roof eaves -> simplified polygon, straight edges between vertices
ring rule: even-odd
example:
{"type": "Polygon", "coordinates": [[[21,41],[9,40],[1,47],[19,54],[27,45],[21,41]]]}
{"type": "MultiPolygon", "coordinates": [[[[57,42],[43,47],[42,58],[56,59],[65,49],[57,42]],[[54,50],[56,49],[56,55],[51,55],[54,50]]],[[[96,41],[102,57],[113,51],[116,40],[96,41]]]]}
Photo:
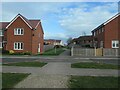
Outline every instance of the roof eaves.
{"type": "Polygon", "coordinates": [[[120,13],[117,14],[105,22],[104,21],[104,25],[108,24],[108,23],[116,18],[120,15],[120,13]]]}
{"type": "Polygon", "coordinates": [[[19,14],[6,26],[6,30],[19,16],[31,29],[33,28],[25,19],[21,14],[19,14]]]}

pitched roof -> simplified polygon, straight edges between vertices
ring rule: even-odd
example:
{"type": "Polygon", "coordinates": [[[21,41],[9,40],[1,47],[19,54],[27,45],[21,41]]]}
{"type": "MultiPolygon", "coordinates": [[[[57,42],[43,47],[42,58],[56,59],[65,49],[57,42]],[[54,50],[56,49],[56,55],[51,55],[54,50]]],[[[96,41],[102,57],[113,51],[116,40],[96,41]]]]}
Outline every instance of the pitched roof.
{"type": "Polygon", "coordinates": [[[19,16],[22,20],[23,19],[24,22],[32,29],[36,29],[37,26],[40,22],[40,20],[29,20],[20,14],[19,14],[5,27],[8,28],[19,16]]]}
{"type": "Polygon", "coordinates": [[[60,44],[61,40],[50,39],[46,39],[43,41],[55,42],[59,42],[60,44]]]}
{"type": "Polygon", "coordinates": [[[39,24],[40,20],[28,20],[30,25],[34,28],[36,28],[37,24],[39,24]]]}
{"type": "Polygon", "coordinates": [[[5,29],[8,24],[10,23],[8,22],[0,22],[0,29],[5,29]]]}
{"type": "Polygon", "coordinates": [[[62,40],[57,40],[55,41],[60,43],[61,41],[62,40]]]}
{"type": "Polygon", "coordinates": [[[120,16],[120,13],[119,13],[115,15],[111,18],[103,23],[93,30],[92,31],[92,32],[98,30],[99,29],[113,20],[120,16]]]}
{"type": "Polygon", "coordinates": [[[120,16],[120,13],[117,14],[105,22],[104,21],[104,25],[105,25],[119,16],[120,16]]]}
{"type": "Polygon", "coordinates": [[[92,40],[94,38],[90,35],[88,36],[81,36],[77,38],[75,38],[71,41],[73,42],[78,41],[88,40],[92,40]]]}

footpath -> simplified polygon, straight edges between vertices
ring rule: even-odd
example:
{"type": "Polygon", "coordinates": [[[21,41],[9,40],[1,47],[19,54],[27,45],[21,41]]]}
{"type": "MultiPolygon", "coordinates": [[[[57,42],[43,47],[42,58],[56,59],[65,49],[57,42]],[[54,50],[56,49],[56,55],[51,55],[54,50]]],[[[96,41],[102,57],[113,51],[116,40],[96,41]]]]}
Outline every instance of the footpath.
{"type": "Polygon", "coordinates": [[[70,75],[87,76],[118,76],[119,74],[118,75],[118,70],[108,69],[86,69],[72,68],[70,67],[70,63],[66,63],[62,62],[63,63],[57,62],[52,62],[54,63],[49,63],[41,68],[37,67],[23,67],[7,66],[3,66],[3,70],[2,71],[6,73],[6,72],[15,73],[31,73],[31,75],[30,75],[25,79],[16,85],[15,88],[67,88],[68,83],[70,76],[70,75]]]}
{"type": "MultiPolygon", "coordinates": [[[[70,75],[87,76],[116,76],[116,78],[119,74],[118,73],[120,70],[108,69],[93,69],[77,68],[71,68],[71,62],[49,62],[48,64],[40,68],[41,67],[26,67],[10,66],[3,66],[2,68],[2,72],[6,73],[10,72],[8,73],[31,73],[31,75],[30,75],[25,79],[16,85],[15,88],[67,88],[68,82],[70,78],[70,75]]],[[[61,54],[60,57],[62,56],[69,55],[69,51],[65,51],[64,54],[61,54]]]]}

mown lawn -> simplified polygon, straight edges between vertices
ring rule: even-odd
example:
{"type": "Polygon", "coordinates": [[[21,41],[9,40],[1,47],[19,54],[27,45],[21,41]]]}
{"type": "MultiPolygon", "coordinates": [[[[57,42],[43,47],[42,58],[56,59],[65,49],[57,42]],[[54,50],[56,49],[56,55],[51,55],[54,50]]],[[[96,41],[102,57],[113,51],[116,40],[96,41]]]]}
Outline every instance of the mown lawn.
{"type": "Polygon", "coordinates": [[[48,63],[42,62],[17,62],[19,63],[14,63],[4,64],[2,65],[11,66],[17,66],[30,67],[42,67],[48,63]]]}
{"type": "Polygon", "coordinates": [[[12,88],[17,84],[24,79],[29,75],[31,74],[29,74],[15,73],[2,73],[2,88],[12,88]]]}
{"type": "Polygon", "coordinates": [[[65,51],[64,48],[57,48],[55,49],[57,50],[53,49],[48,50],[41,54],[42,55],[58,55],[65,51]]]}
{"type": "Polygon", "coordinates": [[[118,88],[118,77],[100,77],[86,76],[71,76],[68,87],[71,88],[118,88]]]}
{"type": "Polygon", "coordinates": [[[88,68],[101,69],[120,69],[120,65],[118,66],[119,65],[106,64],[102,63],[98,63],[90,62],[86,63],[80,62],[82,63],[75,63],[71,64],[71,67],[74,68],[88,68]]]}

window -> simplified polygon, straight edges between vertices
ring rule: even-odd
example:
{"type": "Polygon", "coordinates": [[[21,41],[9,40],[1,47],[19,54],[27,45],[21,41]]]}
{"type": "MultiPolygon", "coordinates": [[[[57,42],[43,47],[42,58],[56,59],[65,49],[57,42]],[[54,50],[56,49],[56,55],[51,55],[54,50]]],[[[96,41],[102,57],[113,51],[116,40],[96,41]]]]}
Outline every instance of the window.
{"type": "Polygon", "coordinates": [[[104,32],[104,28],[103,27],[101,31],[104,32]]]}
{"type": "Polygon", "coordinates": [[[100,41],[100,47],[103,48],[104,44],[104,42],[102,41],[100,41]]]}
{"type": "Polygon", "coordinates": [[[93,32],[93,36],[95,36],[95,32],[93,32]]]}
{"type": "Polygon", "coordinates": [[[99,29],[99,35],[101,33],[101,29],[99,29]]]}
{"type": "Polygon", "coordinates": [[[0,48],[3,48],[3,42],[0,42],[0,48]]]}
{"type": "Polygon", "coordinates": [[[0,30],[0,36],[4,36],[3,32],[4,31],[0,30]]]}
{"type": "Polygon", "coordinates": [[[112,48],[119,48],[119,41],[117,40],[113,40],[112,43],[112,48]]]}
{"type": "Polygon", "coordinates": [[[14,31],[14,35],[23,35],[24,33],[24,29],[22,28],[15,28],[14,31]]]}
{"type": "Polygon", "coordinates": [[[23,43],[21,42],[15,42],[14,45],[14,50],[23,50],[23,43]]]}

